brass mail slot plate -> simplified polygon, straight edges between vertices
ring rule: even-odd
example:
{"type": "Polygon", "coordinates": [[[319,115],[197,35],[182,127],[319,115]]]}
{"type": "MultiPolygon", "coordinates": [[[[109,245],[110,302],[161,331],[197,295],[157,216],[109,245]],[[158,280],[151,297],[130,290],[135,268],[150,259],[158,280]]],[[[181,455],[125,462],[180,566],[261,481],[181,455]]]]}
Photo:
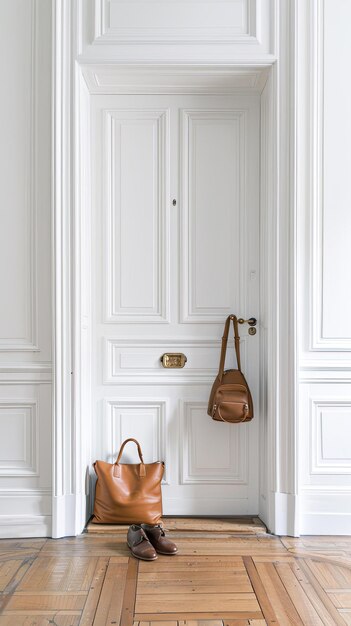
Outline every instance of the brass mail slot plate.
{"type": "Polygon", "coordinates": [[[164,368],[183,368],[185,364],[187,361],[187,357],[182,353],[166,353],[164,354],[163,354],[160,360],[164,368]]]}

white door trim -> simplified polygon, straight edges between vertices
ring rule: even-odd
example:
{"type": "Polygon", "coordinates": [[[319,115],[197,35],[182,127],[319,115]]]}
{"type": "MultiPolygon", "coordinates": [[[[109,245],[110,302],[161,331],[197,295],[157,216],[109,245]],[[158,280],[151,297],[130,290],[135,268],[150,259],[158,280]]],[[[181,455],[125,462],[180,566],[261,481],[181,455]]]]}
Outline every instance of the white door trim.
{"type": "MultiPolygon", "coordinates": [[[[89,335],[89,311],[82,310],[82,299],[87,289],[81,271],[83,249],[81,245],[82,223],[89,232],[89,222],[82,214],[82,205],[89,205],[89,198],[83,196],[82,176],[88,176],[83,160],[87,146],[81,144],[82,134],[77,126],[84,126],[84,116],[89,104],[87,85],[83,76],[84,65],[76,61],[77,42],[75,4],[67,0],[56,0],[54,4],[53,47],[53,216],[54,350],[53,451],[53,536],[77,535],[84,529],[87,497],[85,476],[89,457],[90,423],[89,408],[82,404],[82,364],[90,343],[82,340],[82,330],[89,335]]],[[[261,313],[264,355],[262,379],[266,401],[263,407],[266,417],[262,425],[263,451],[263,477],[261,493],[261,515],[273,533],[298,535],[296,433],[296,358],[295,215],[296,178],[295,171],[295,59],[296,55],[294,3],[276,3],[276,60],[260,58],[225,65],[234,73],[254,68],[269,69],[269,91],[265,123],[268,130],[263,146],[268,165],[263,185],[262,212],[265,221],[262,225],[262,249],[266,256],[261,260],[265,265],[267,307],[261,313]]],[[[209,76],[224,67],[215,63],[208,64],[209,76]]],[[[183,69],[174,65],[166,68],[171,72],[183,69]]],[[[147,76],[150,66],[138,67],[147,76]]],[[[157,81],[162,83],[165,66],[157,81]]],[[[153,74],[153,87],[157,75],[153,74]]],[[[192,67],[190,59],[186,67],[192,67]]]]}

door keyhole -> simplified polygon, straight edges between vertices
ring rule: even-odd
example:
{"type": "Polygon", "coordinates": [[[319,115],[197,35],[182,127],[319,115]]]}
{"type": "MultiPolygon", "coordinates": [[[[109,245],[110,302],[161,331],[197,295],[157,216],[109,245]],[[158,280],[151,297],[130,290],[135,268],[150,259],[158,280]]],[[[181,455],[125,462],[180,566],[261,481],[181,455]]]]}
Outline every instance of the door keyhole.
{"type": "Polygon", "coordinates": [[[176,199],[173,199],[172,203],[174,207],[175,205],[176,207],[177,201],[176,203],[176,199]]]}

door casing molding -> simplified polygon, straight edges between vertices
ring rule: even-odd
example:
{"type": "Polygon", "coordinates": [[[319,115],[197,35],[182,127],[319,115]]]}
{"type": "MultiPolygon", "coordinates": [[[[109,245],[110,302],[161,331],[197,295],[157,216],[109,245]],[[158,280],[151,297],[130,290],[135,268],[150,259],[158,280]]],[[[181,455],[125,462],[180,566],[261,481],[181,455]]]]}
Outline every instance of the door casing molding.
{"type": "MultiPolygon", "coordinates": [[[[123,94],[122,78],[128,77],[128,93],[137,93],[140,73],[153,93],[161,93],[168,78],[185,70],[194,85],[198,76],[199,89],[211,89],[211,76],[223,76],[222,89],[235,88],[235,76],[257,72],[257,89],[262,90],[261,215],[261,252],[262,280],[261,287],[264,303],[260,312],[261,336],[261,422],[262,454],[261,463],[260,514],[272,533],[298,535],[298,518],[296,386],[296,201],[295,133],[296,121],[295,83],[296,35],[294,2],[275,3],[275,56],[223,64],[209,63],[199,69],[191,60],[181,65],[163,65],[160,72],[157,65],[114,65],[114,89],[123,94]]],[[[54,3],[53,90],[53,207],[54,379],[53,414],[53,537],[81,534],[85,525],[89,494],[90,445],[92,424],[89,399],[83,390],[89,387],[89,370],[86,366],[90,355],[89,263],[82,244],[85,237],[90,237],[89,150],[89,77],[103,67],[78,58],[77,18],[74,4],[67,0],[58,0],[54,3]]]]}

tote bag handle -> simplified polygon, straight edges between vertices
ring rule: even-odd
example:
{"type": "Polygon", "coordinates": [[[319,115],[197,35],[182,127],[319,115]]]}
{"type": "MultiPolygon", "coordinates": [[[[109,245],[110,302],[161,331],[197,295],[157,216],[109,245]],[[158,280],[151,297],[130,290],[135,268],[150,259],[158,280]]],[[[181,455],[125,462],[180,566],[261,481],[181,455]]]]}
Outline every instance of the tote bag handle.
{"type": "Polygon", "coordinates": [[[137,446],[139,456],[141,463],[140,462],[139,476],[142,477],[146,476],[146,470],[144,462],[141,448],[139,443],[136,439],[132,438],[127,438],[122,444],[116,461],[114,465],[113,476],[119,478],[120,478],[121,474],[120,465],[119,463],[125,446],[128,442],[134,442],[137,446]]]}

